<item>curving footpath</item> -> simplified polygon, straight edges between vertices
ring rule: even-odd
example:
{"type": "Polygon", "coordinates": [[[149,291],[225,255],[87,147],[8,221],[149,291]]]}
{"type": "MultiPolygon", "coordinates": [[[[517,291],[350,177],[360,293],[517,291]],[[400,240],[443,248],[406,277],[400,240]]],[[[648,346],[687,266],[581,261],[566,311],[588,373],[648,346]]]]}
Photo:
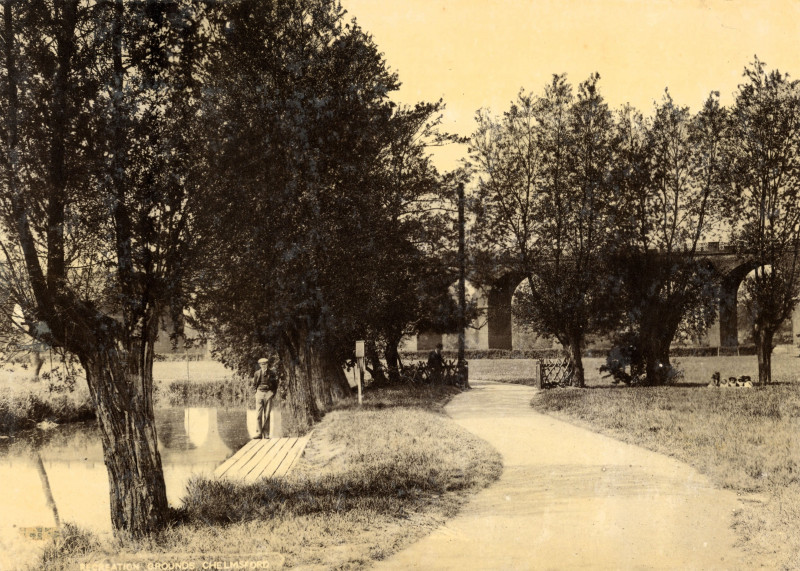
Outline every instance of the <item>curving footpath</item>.
{"type": "Polygon", "coordinates": [[[492,444],[503,456],[504,472],[498,481],[475,496],[457,516],[425,538],[377,565],[373,569],[527,570],[532,569],[747,569],[740,552],[733,547],[732,512],[740,506],[735,494],[712,487],[708,480],[690,467],[668,457],[597,434],[533,411],[528,404],[536,391],[530,387],[477,381],[471,383],[474,389],[456,396],[445,410],[460,425],[492,444]]]}

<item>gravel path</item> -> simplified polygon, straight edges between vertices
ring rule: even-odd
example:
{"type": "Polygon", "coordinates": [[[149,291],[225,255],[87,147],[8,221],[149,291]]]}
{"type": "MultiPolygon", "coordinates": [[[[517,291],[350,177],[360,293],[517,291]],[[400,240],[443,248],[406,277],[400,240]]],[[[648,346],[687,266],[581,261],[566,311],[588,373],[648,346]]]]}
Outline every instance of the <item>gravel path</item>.
{"type": "Polygon", "coordinates": [[[740,552],[733,547],[732,512],[740,506],[735,494],[714,488],[707,479],[685,464],[534,412],[528,404],[535,391],[529,387],[476,381],[472,390],[455,397],[446,410],[456,422],[493,445],[503,456],[504,472],[497,482],[474,497],[457,516],[429,536],[373,567],[379,569],[525,570],[540,569],[746,569],[740,552]]]}

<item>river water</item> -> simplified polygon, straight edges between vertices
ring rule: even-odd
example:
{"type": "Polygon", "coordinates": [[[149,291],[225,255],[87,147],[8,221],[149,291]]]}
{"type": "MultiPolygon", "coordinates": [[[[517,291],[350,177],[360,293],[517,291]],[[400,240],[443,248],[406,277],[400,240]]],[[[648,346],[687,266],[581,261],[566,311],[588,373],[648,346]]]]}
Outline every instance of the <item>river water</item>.
{"type": "MultiPolygon", "coordinates": [[[[72,522],[86,529],[101,533],[110,531],[109,485],[99,433],[93,421],[28,432],[23,437],[0,439],[0,535],[19,534],[19,529],[39,526],[54,527],[54,509],[48,503],[47,487],[49,489],[61,522],[72,522]]],[[[243,409],[203,408],[170,408],[156,411],[157,433],[169,503],[178,508],[190,477],[202,474],[208,475],[247,442],[255,423],[255,411],[243,409]]]]}

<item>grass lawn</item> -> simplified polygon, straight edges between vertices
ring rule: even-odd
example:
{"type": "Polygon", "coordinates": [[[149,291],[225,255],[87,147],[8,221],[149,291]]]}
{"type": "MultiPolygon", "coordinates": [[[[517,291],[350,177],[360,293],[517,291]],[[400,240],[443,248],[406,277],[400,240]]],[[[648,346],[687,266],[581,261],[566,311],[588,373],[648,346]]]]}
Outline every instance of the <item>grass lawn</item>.
{"type": "MultiPolygon", "coordinates": [[[[757,361],[755,356],[738,356],[736,357],[678,357],[671,360],[672,364],[685,372],[682,384],[707,385],[714,371],[719,371],[723,377],[748,375],[757,380],[757,361]]],[[[471,379],[526,383],[533,384],[536,374],[534,369],[536,361],[532,359],[482,359],[469,361],[469,373],[471,379]]],[[[772,361],[773,379],[776,382],[800,381],[800,359],[786,354],[775,354],[772,361]]],[[[611,386],[610,379],[602,377],[599,368],[606,361],[602,358],[583,358],[587,386],[611,386]]]]}
{"type": "Polygon", "coordinates": [[[713,372],[720,371],[724,377],[748,374],[755,377],[756,357],[701,358],[697,357],[678,360],[684,369],[684,381],[674,386],[631,388],[592,381],[586,390],[558,389],[542,391],[531,402],[535,409],[637,445],[674,457],[691,465],[720,485],[740,493],[744,499],[742,510],[736,514],[735,527],[743,547],[753,555],[754,561],[766,560],[773,562],[772,568],[800,569],[800,533],[796,530],[800,517],[800,359],[786,355],[773,357],[773,386],[749,388],[705,388],[713,372]]]}
{"type": "Polygon", "coordinates": [[[365,406],[349,405],[329,413],[315,429],[304,457],[289,476],[248,485],[205,479],[191,481],[181,510],[177,513],[173,527],[147,542],[104,542],[73,528],[67,540],[46,550],[41,569],[79,569],[81,563],[179,561],[175,553],[196,554],[192,561],[213,561],[236,558],[237,554],[277,553],[287,566],[326,569],[360,569],[401,549],[453,516],[468,497],[498,478],[502,469],[499,455],[487,443],[472,436],[440,413],[443,405],[456,391],[445,386],[366,391],[365,406]]]}

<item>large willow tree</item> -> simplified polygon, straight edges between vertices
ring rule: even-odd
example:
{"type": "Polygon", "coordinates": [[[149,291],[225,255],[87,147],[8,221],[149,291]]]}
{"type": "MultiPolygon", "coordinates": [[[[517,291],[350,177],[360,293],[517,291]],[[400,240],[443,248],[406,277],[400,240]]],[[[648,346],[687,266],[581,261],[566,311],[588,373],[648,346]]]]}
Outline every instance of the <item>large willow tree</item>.
{"type": "Polygon", "coordinates": [[[201,34],[208,29],[202,6],[191,2],[146,2],[59,0],[20,2],[2,2],[2,41],[0,45],[0,144],[0,213],[5,286],[24,316],[26,330],[38,340],[76,355],[84,367],[98,419],[111,491],[111,520],[116,533],[139,537],[165,525],[167,501],[153,418],[152,365],[160,318],[181,295],[182,253],[189,238],[192,178],[187,156],[203,63],[201,34]]]}
{"type": "Polygon", "coordinates": [[[612,161],[615,145],[613,117],[598,89],[599,76],[593,75],[580,85],[576,96],[564,76],[557,75],[540,96],[522,93],[499,121],[482,112],[478,113],[478,128],[473,136],[470,153],[472,167],[478,176],[475,231],[481,246],[519,275],[525,276],[526,287],[517,296],[517,315],[536,331],[556,337],[569,353],[576,368],[574,384],[584,386],[582,355],[588,334],[604,330],[609,324],[609,295],[615,285],[609,274],[598,269],[606,268],[619,237],[616,231],[615,208],[619,201],[612,179],[612,161]]]}
{"type": "Polygon", "coordinates": [[[699,113],[692,115],[687,107],[677,105],[667,92],[649,121],[628,107],[619,117],[618,127],[620,139],[616,164],[618,185],[622,190],[619,208],[628,216],[620,216],[623,244],[619,260],[627,330],[626,342],[633,345],[632,370],[645,374],[638,380],[647,384],[665,384],[675,375],[670,362],[670,346],[687,316],[694,316],[700,330],[713,320],[718,277],[707,261],[702,259],[701,243],[712,224],[719,201],[726,111],[720,106],[716,93],[708,97],[699,113]]]}
{"type": "Polygon", "coordinates": [[[388,96],[400,86],[369,35],[348,19],[338,2],[327,0],[290,0],[272,3],[252,0],[225,5],[226,25],[222,50],[216,62],[204,115],[208,132],[208,175],[198,225],[204,229],[205,244],[200,248],[195,300],[200,320],[214,336],[216,349],[225,362],[247,373],[260,353],[271,348],[279,353],[285,373],[284,391],[288,432],[302,432],[350,390],[342,368],[352,354],[355,341],[370,332],[381,333],[394,348],[416,308],[417,277],[426,267],[429,252],[415,238],[423,239],[423,218],[414,206],[422,196],[436,194],[439,177],[428,161],[417,136],[425,138],[441,107],[437,103],[398,110],[388,96]]]}
{"type": "Polygon", "coordinates": [[[731,113],[726,208],[738,252],[759,267],[744,280],[743,289],[746,309],[751,314],[758,359],[759,383],[771,383],[771,357],[775,333],[783,322],[791,316],[793,308],[800,302],[800,83],[777,70],[768,71],[763,63],[757,59],[745,69],[745,82],[739,86],[731,113]]]}

